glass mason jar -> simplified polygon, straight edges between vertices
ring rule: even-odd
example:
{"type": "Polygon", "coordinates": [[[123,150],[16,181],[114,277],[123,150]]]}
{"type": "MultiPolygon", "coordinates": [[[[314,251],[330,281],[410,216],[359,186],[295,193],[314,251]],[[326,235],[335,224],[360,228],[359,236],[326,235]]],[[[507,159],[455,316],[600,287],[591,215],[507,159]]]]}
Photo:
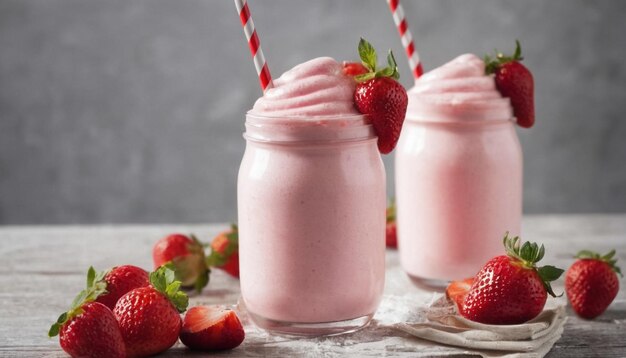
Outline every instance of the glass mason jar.
{"type": "Polygon", "coordinates": [[[475,118],[455,118],[456,114],[446,113],[441,119],[436,116],[407,116],[395,155],[398,246],[402,267],[414,282],[425,286],[442,288],[450,281],[474,276],[489,259],[503,253],[502,239],[506,232],[515,235],[520,235],[522,208],[522,152],[512,118],[498,118],[483,114],[475,118]]]}
{"type": "Polygon", "coordinates": [[[295,118],[266,117],[249,113],[246,118],[246,148],[238,176],[238,214],[241,293],[248,313],[257,326],[275,332],[299,335],[322,335],[344,333],[368,325],[382,297],[385,271],[385,173],[372,128],[362,116],[295,118]]]}

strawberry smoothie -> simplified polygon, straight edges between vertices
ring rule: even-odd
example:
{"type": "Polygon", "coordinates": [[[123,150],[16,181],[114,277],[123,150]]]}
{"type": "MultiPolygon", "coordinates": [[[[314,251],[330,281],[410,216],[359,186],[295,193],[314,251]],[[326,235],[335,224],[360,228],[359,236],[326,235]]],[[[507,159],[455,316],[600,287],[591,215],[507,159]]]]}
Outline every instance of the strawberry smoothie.
{"type": "Polygon", "coordinates": [[[514,127],[512,108],[508,98],[503,98],[496,88],[493,76],[486,75],[484,61],[474,55],[465,54],[419,78],[409,93],[409,104],[405,122],[396,153],[396,186],[398,241],[401,262],[404,269],[415,281],[430,286],[444,286],[448,280],[455,280],[473,276],[488,259],[502,253],[502,240],[506,231],[515,236],[520,233],[522,206],[522,152],[514,127]]]}
{"type": "Polygon", "coordinates": [[[358,329],[369,322],[379,304],[384,286],[385,264],[385,175],[372,126],[354,109],[353,96],[356,81],[341,73],[342,65],[331,58],[317,58],[299,65],[283,74],[247,114],[245,138],[247,143],[238,178],[238,198],[240,277],[243,302],[254,322],[262,328],[282,333],[305,335],[335,334],[358,329]]]}

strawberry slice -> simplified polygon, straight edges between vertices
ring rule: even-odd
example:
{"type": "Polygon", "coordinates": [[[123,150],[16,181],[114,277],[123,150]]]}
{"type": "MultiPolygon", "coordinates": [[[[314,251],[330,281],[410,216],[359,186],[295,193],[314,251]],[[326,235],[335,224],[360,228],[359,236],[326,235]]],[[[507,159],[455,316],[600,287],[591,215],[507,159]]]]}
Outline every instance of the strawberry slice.
{"type": "Polygon", "coordinates": [[[343,73],[348,76],[356,76],[362,74],[368,73],[370,71],[363,64],[356,62],[352,62],[344,61],[342,65],[343,67],[343,73]]]}
{"type": "Polygon", "coordinates": [[[532,74],[522,63],[521,49],[519,41],[516,41],[516,49],[513,56],[507,56],[501,53],[497,53],[494,59],[485,55],[486,70],[487,74],[495,74],[495,82],[497,88],[503,96],[510,99],[518,125],[525,128],[529,128],[533,126],[535,121],[534,94],[534,80],[532,74]]]}
{"type": "Polygon", "coordinates": [[[378,71],[376,66],[377,58],[376,51],[370,43],[361,38],[358,49],[363,64],[369,71],[355,76],[357,84],[354,96],[355,105],[360,113],[368,115],[371,121],[378,139],[378,149],[383,154],[389,154],[396,146],[405,117],[408,103],[408,97],[406,91],[402,85],[396,81],[400,77],[395,59],[390,49],[387,58],[388,66],[378,71]]]}
{"type": "Polygon", "coordinates": [[[243,342],[245,335],[241,322],[235,312],[223,306],[195,306],[188,310],[184,318],[182,328],[180,334],[180,338],[183,344],[192,349],[201,350],[223,350],[232,349],[238,346],[243,342]]]}
{"type": "Polygon", "coordinates": [[[474,281],[474,278],[469,278],[462,280],[458,281],[454,281],[449,284],[446,290],[446,297],[455,303],[459,312],[461,312],[463,307],[463,302],[472,285],[474,281]]]}

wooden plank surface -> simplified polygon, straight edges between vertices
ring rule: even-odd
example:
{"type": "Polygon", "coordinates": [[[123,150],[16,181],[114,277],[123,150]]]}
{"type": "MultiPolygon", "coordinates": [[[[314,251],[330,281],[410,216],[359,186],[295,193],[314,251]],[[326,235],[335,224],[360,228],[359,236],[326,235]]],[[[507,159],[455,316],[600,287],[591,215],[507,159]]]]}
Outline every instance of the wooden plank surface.
{"type": "MultiPolygon", "coordinates": [[[[151,245],[161,237],[171,232],[194,233],[207,242],[227,224],[209,225],[94,226],[20,227],[0,227],[0,357],[64,357],[56,339],[48,339],[46,333],[49,326],[67,306],[75,294],[83,288],[86,269],[92,264],[99,270],[116,265],[132,264],[151,269],[151,245]]],[[[242,346],[232,351],[218,354],[237,357],[250,356],[307,356],[312,357],[365,356],[410,357],[419,354],[439,354],[438,347],[424,348],[423,343],[403,334],[374,325],[358,333],[331,339],[276,339],[268,336],[246,323],[247,337],[242,346]]],[[[571,255],[584,247],[603,252],[616,247],[621,265],[626,272],[626,214],[607,215],[531,216],[524,219],[523,239],[544,242],[547,252],[545,261],[566,268],[572,263],[571,255]]],[[[621,290],[613,304],[604,315],[593,321],[580,320],[568,307],[568,319],[563,336],[547,357],[626,357],[626,293],[623,288],[625,281],[621,278],[621,290]]],[[[191,304],[206,303],[236,304],[239,296],[238,281],[215,269],[208,288],[199,296],[192,297],[191,304]]],[[[387,255],[386,297],[397,295],[413,294],[426,300],[434,294],[413,286],[399,267],[397,252],[390,250],[387,255]]],[[[189,351],[179,344],[161,356],[170,357],[203,355],[189,351]]],[[[562,292],[563,287],[561,279],[555,286],[556,292],[562,292]]]]}

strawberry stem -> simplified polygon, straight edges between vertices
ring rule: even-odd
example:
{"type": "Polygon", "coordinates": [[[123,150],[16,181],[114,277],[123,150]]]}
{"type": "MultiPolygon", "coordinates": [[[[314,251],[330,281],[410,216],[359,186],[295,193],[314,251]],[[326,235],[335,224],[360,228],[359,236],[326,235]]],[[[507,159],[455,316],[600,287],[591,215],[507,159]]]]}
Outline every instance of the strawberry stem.
{"type": "Polygon", "coordinates": [[[53,337],[59,334],[59,332],[62,326],[73,318],[83,313],[82,306],[87,303],[95,301],[99,296],[106,293],[106,281],[104,281],[104,276],[106,275],[106,271],[96,274],[95,268],[89,267],[87,275],[87,287],[83,290],[79,292],[72,302],[70,308],[59,316],[57,320],[50,328],[48,334],[49,337],[53,337]]]}
{"type": "Polygon", "coordinates": [[[174,266],[170,261],[168,263],[160,267],[153,272],[150,273],[150,283],[155,289],[167,297],[177,310],[179,313],[183,313],[187,308],[189,300],[187,294],[179,290],[182,282],[175,279],[175,270],[174,266]]]}
{"type": "Polygon", "coordinates": [[[369,70],[369,72],[358,75],[354,77],[357,82],[363,82],[380,77],[390,77],[397,80],[400,77],[396,61],[392,51],[390,49],[387,56],[388,66],[377,71],[377,54],[375,49],[369,42],[362,38],[359,39],[358,52],[363,65],[369,70]]]}
{"type": "MultiPolygon", "coordinates": [[[[520,236],[510,237],[508,231],[504,237],[503,242],[507,255],[521,262],[524,267],[536,271],[541,279],[545,289],[551,296],[556,297],[557,296],[552,289],[550,282],[555,281],[563,274],[564,270],[551,265],[547,265],[537,268],[536,263],[540,261],[545,255],[545,248],[543,244],[539,247],[537,243],[525,242],[522,246],[520,236]]],[[[563,296],[562,292],[559,296],[563,296]]]]}
{"type": "Polygon", "coordinates": [[[505,55],[497,50],[495,50],[495,56],[485,55],[484,60],[485,66],[485,70],[486,74],[492,74],[496,72],[499,67],[506,63],[516,61],[522,61],[523,59],[521,52],[521,46],[519,40],[516,40],[516,47],[513,55],[511,56],[505,55]]]}

